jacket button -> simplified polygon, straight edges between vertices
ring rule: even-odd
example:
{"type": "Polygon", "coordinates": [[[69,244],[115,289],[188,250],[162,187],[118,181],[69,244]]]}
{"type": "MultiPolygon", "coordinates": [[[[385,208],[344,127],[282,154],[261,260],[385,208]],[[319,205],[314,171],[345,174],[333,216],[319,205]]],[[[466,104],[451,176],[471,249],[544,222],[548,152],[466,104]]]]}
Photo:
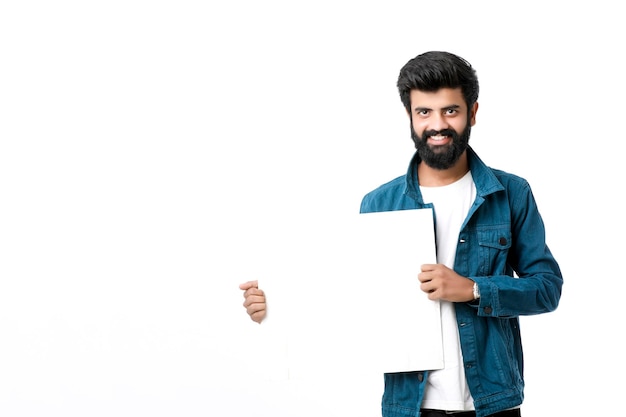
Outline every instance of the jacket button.
{"type": "Polygon", "coordinates": [[[419,382],[423,382],[424,377],[423,372],[419,372],[417,375],[417,378],[419,382]]]}
{"type": "Polygon", "coordinates": [[[485,313],[490,315],[492,312],[492,308],[489,306],[488,306],[484,308],[484,311],[485,313]]]}
{"type": "Polygon", "coordinates": [[[500,237],[499,239],[499,243],[501,246],[505,246],[507,243],[507,239],[504,237],[500,237]]]}

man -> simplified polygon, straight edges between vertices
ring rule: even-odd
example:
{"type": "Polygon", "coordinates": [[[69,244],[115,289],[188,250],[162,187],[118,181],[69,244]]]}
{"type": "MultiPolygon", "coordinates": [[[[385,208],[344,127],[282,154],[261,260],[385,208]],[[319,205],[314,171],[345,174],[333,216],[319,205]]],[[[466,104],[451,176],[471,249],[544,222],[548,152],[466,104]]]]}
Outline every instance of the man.
{"type": "MultiPolygon", "coordinates": [[[[545,229],[530,187],[523,178],[486,166],[468,144],[471,128],[476,122],[479,86],[475,71],[467,61],[451,53],[431,51],[411,59],[400,71],[397,86],[411,123],[411,135],[417,150],[410,163],[407,173],[368,193],[361,202],[361,213],[433,207],[436,227],[437,264],[422,265],[417,277],[426,296],[441,303],[445,365],[442,370],[385,374],[385,387],[382,400],[382,413],[384,417],[433,416],[520,416],[524,385],[522,349],[518,317],[554,311],[559,303],[563,281],[560,269],[545,242],[545,229]]],[[[254,280],[239,286],[244,292],[244,305],[252,320],[260,323],[265,316],[266,298],[254,280]]]]}

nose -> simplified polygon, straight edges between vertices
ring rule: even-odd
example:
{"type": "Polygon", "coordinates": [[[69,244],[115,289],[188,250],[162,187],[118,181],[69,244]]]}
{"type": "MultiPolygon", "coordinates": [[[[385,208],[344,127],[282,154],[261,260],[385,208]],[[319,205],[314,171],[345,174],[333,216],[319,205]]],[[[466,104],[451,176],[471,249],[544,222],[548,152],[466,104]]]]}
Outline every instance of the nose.
{"type": "Polygon", "coordinates": [[[449,125],[446,119],[443,114],[437,113],[433,113],[432,117],[431,118],[429,129],[437,131],[441,131],[446,129],[450,126],[449,125]]]}

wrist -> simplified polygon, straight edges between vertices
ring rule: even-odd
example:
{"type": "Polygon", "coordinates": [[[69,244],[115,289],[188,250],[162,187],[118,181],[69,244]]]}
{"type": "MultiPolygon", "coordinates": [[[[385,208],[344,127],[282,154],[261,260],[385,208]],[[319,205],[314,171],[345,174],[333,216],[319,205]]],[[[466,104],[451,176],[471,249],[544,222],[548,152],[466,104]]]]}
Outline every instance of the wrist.
{"type": "Polygon", "coordinates": [[[480,298],[480,292],[478,286],[476,282],[474,282],[473,287],[473,296],[474,300],[476,300],[480,298]]]}

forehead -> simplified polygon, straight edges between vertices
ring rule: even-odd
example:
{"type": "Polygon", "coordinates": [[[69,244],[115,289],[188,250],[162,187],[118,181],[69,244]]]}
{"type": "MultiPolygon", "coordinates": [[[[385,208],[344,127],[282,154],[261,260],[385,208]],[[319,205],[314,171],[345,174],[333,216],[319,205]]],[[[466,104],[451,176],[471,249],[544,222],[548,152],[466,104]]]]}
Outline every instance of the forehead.
{"type": "Polygon", "coordinates": [[[462,92],[461,88],[457,88],[453,89],[449,88],[443,88],[433,92],[427,92],[415,89],[410,91],[411,108],[415,109],[416,107],[434,109],[446,108],[452,106],[460,106],[464,108],[466,107],[465,101],[462,92]]]}

